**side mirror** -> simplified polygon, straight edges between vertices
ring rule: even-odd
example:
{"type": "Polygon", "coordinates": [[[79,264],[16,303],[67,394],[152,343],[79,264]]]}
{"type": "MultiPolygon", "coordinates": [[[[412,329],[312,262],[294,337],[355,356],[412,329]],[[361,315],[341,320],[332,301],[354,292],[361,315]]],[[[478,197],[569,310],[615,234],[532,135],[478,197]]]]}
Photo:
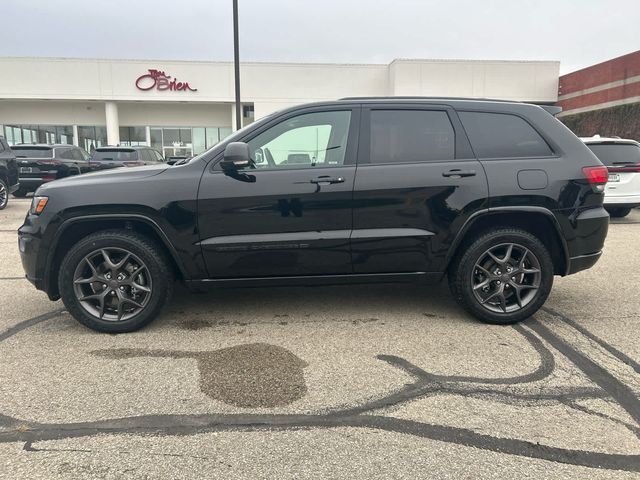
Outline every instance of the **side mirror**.
{"type": "Polygon", "coordinates": [[[252,161],[250,155],[249,146],[243,142],[231,142],[226,146],[221,164],[223,170],[231,170],[235,171],[251,167],[252,161]]]}

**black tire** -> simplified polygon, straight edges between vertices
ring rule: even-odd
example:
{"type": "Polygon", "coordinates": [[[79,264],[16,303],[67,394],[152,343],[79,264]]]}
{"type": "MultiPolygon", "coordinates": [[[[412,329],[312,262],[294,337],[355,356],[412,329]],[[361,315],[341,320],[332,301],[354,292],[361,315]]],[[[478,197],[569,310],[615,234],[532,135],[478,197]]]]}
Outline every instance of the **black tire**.
{"type": "MultiPolygon", "coordinates": [[[[135,232],[124,230],[106,230],[92,234],[75,244],[63,259],[58,276],[59,288],[62,299],[69,313],[78,321],[89,328],[99,332],[116,333],[132,332],[143,327],[155,319],[173,294],[174,273],[162,248],[149,238],[135,232]],[[102,249],[112,249],[132,254],[132,258],[138,258],[146,267],[148,274],[151,290],[144,306],[129,318],[107,320],[88,310],[78,298],[74,277],[87,257],[102,249]]],[[[105,290],[113,288],[111,295],[115,295],[117,287],[105,286],[105,290]]],[[[102,308],[103,314],[106,310],[103,298],[102,308]]],[[[95,282],[86,286],[93,289],[95,282]]]]}
{"type": "Polygon", "coordinates": [[[8,203],[9,196],[9,192],[7,184],[4,179],[0,178],[0,210],[1,210],[5,209],[8,203]]]}
{"type": "Polygon", "coordinates": [[[28,191],[22,188],[20,188],[14,192],[13,193],[12,195],[17,198],[23,198],[27,196],[28,192],[28,191]]]}
{"type": "Polygon", "coordinates": [[[605,208],[608,212],[612,218],[621,218],[626,216],[631,212],[631,208],[621,207],[605,207],[605,208]]]}
{"type": "MultiPolygon", "coordinates": [[[[553,283],[554,269],[551,256],[547,248],[537,237],[523,230],[511,228],[502,228],[483,233],[477,240],[462,246],[459,253],[454,259],[449,269],[449,287],[456,301],[475,317],[484,322],[494,324],[510,324],[518,322],[530,317],[544,304],[550,292],[553,283]],[[536,276],[537,291],[530,288],[531,293],[524,293],[528,296],[527,303],[520,306],[520,294],[518,298],[518,305],[511,304],[508,308],[517,308],[513,311],[494,311],[489,308],[506,308],[489,304],[483,305],[474,292],[473,285],[478,277],[482,278],[483,273],[478,269],[476,264],[493,248],[499,249],[503,245],[512,244],[523,247],[521,251],[525,257],[535,260],[538,266],[536,276]]],[[[513,285],[508,277],[503,283],[502,288],[506,295],[510,295],[511,302],[515,301],[513,285]]],[[[497,289],[496,282],[489,282],[488,287],[488,296],[497,289]]],[[[484,283],[489,281],[489,277],[485,277],[484,283]]],[[[530,278],[523,274],[522,278],[530,278]]]]}

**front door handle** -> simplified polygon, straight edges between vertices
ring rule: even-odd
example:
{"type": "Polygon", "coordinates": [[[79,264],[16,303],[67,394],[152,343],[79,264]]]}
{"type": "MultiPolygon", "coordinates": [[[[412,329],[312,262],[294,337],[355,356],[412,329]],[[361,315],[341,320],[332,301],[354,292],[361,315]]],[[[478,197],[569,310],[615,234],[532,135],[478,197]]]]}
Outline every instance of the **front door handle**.
{"type": "Polygon", "coordinates": [[[453,169],[446,172],[443,172],[442,175],[444,177],[453,177],[457,178],[466,177],[471,177],[476,175],[476,171],[472,170],[467,170],[453,169]]]}
{"type": "Polygon", "coordinates": [[[342,177],[318,176],[320,177],[318,177],[310,180],[310,184],[311,183],[319,185],[327,185],[331,184],[344,183],[345,179],[342,177]]]}

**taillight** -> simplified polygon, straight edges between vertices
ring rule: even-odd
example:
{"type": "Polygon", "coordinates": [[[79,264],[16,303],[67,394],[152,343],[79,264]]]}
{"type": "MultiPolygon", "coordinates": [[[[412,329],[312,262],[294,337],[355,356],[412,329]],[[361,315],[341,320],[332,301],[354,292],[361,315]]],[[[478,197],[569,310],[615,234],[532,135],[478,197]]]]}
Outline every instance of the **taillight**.
{"type": "Polygon", "coordinates": [[[38,159],[37,164],[42,165],[47,165],[58,166],[62,164],[62,162],[57,160],[39,160],[38,159]]]}
{"type": "Polygon", "coordinates": [[[608,166],[608,170],[609,172],[618,173],[640,173],[640,163],[636,163],[638,164],[631,164],[609,167],[608,166]]]}
{"type": "Polygon", "coordinates": [[[596,191],[600,192],[604,191],[604,187],[607,182],[608,178],[608,171],[607,167],[603,166],[594,166],[592,167],[583,167],[582,171],[586,178],[589,183],[593,186],[596,191]]]}

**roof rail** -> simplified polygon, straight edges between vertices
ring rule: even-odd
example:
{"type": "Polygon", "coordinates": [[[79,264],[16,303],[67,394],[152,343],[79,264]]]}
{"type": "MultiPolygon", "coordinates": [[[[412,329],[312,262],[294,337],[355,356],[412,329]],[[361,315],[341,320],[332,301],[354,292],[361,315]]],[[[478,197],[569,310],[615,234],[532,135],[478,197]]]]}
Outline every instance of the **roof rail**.
{"type": "Polygon", "coordinates": [[[501,99],[482,98],[462,97],[453,97],[431,96],[355,96],[351,97],[344,97],[339,99],[339,101],[369,100],[451,100],[474,101],[485,101],[509,103],[520,103],[520,102],[501,99]]]}

